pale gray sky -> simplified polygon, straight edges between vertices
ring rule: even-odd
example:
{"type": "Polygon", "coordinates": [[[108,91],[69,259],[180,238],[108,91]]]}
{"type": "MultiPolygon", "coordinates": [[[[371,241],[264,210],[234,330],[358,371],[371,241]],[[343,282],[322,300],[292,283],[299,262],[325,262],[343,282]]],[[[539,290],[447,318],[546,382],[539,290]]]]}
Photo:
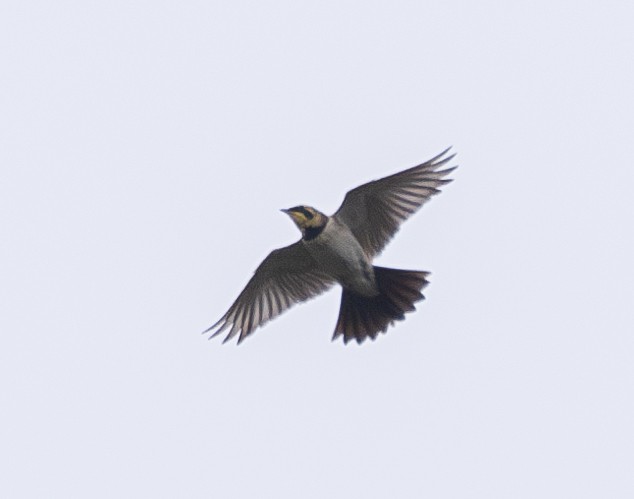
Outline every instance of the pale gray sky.
{"type": "Polygon", "coordinates": [[[4,1],[0,7],[0,207],[3,242],[0,246],[0,396],[0,496],[13,498],[190,497],[327,498],[630,498],[634,496],[634,306],[633,229],[634,131],[633,4],[624,1],[580,2],[550,0],[511,2],[150,2],[4,1]],[[349,188],[429,159],[451,144],[458,154],[455,181],[404,226],[377,263],[434,272],[420,309],[373,343],[347,345],[330,341],[338,313],[339,289],[291,310],[239,346],[210,342],[199,334],[225,312],[267,252],[300,237],[292,222],[279,209],[305,202],[331,214],[349,188]]]}

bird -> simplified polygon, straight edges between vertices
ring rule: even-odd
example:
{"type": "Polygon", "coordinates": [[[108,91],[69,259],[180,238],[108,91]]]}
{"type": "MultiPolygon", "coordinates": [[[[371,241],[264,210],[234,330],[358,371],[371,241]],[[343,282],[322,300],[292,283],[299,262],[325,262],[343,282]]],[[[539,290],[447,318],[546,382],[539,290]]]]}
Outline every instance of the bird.
{"type": "Polygon", "coordinates": [[[385,333],[390,325],[405,318],[405,313],[415,311],[415,303],[425,298],[421,291],[428,285],[429,272],[388,268],[373,265],[372,261],[393,237],[404,221],[417,211],[433,196],[440,192],[440,187],[453,180],[444,178],[457,167],[445,167],[454,157],[450,147],[426,162],[405,170],[361,185],[347,192],[340,207],[331,217],[310,206],[300,205],[280,210],[289,216],[302,233],[300,240],[288,246],[274,250],[262,261],[245,287],[224,315],[214,324],[202,332],[212,338],[228,330],[224,343],[238,335],[238,345],[258,328],[296,304],[315,297],[338,283],[342,289],[339,314],[332,340],[342,336],[345,344],[354,339],[359,345],[369,338],[374,341],[380,333],[385,333]]]}

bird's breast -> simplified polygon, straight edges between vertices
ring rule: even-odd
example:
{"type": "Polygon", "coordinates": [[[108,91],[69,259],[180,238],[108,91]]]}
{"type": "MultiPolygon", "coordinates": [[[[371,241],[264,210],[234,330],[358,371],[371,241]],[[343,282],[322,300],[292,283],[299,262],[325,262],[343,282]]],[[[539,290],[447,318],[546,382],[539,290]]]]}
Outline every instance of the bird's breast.
{"type": "Polygon", "coordinates": [[[334,219],[330,218],[326,226],[319,236],[309,241],[305,241],[306,247],[323,271],[330,275],[345,287],[365,296],[373,296],[379,293],[375,281],[373,267],[361,246],[348,227],[334,219]]]}

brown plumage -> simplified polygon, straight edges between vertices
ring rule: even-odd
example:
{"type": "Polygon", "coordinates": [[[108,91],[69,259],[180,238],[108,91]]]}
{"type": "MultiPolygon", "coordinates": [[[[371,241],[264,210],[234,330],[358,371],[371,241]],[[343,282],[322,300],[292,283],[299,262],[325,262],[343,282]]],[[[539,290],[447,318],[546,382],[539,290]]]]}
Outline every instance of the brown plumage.
{"type": "Polygon", "coordinates": [[[348,192],[339,210],[330,217],[309,206],[297,206],[283,211],[291,217],[302,233],[302,239],[294,244],[271,252],[260,265],[245,288],[222,318],[204,332],[214,331],[211,338],[229,329],[225,342],[238,335],[238,344],[256,329],[295,304],[317,296],[337,282],[343,287],[340,312],[333,339],[342,335],[345,343],[354,338],[359,344],[368,338],[374,339],[395,321],[404,319],[405,313],[415,310],[414,303],[424,298],[421,291],[427,284],[428,272],[399,270],[373,266],[371,262],[382,250],[397,231],[401,223],[414,213],[434,195],[440,192],[439,188],[452,180],[444,179],[455,167],[442,169],[455,155],[447,155],[449,148],[427,162],[387,177],[364,184],[348,192]]]}

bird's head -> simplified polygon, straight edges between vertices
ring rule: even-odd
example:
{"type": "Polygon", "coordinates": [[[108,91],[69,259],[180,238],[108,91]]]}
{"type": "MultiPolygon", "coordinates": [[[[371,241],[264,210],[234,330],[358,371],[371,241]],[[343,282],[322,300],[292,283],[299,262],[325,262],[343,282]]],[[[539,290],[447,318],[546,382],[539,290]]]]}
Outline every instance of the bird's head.
{"type": "Polygon", "coordinates": [[[311,207],[301,205],[290,208],[281,210],[290,216],[299,229],[305,234],[307,230],[315,229],[324,227],[328,219],[326,215],[311,207]]]}

